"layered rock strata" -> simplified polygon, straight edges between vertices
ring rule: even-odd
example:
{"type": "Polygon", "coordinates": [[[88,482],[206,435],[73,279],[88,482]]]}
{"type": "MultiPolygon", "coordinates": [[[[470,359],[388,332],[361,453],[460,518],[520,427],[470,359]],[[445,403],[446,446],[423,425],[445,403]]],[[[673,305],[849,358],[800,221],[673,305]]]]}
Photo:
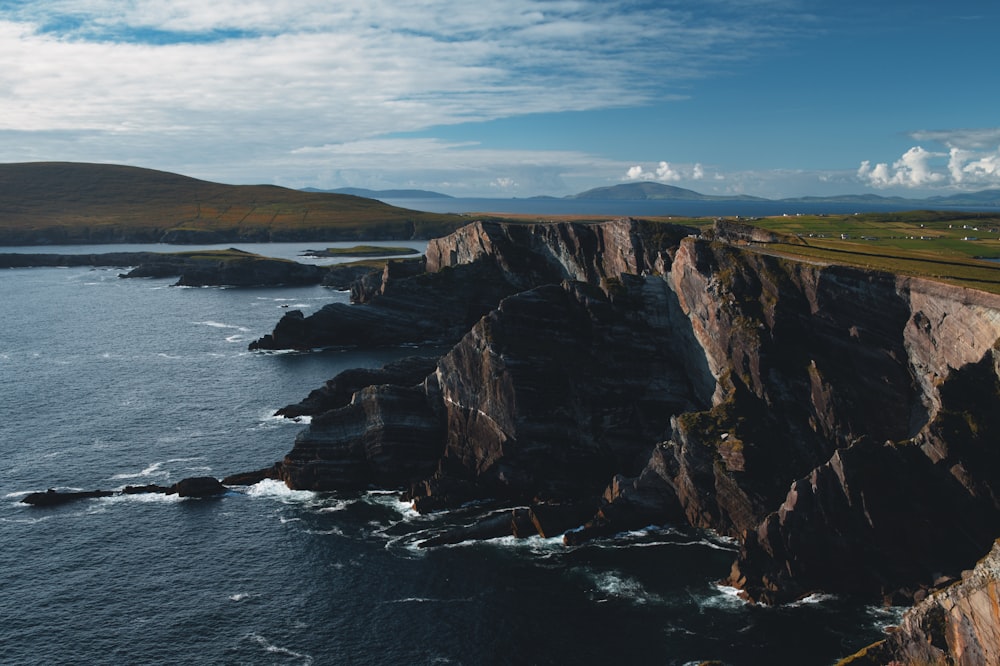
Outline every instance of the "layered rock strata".
{"type": "Polygon", "coordinates": [[[963,571],[961,580],[950,585],[934,591],[905,613],[898,627],[894,627],[885,639],[840,662],[841,666],[877,666],[899,664],[918,664],[930,666],[977,666],[1000,663],[1000,540],[972,570],[963,571]]]}
{"type": "MultiPolygon", "coordinates": [[[[273,473],[295,488],[329,489],[377,486],[403,488],[421,510],[489,497],[546,507],[593,504],[567,542],[657,522],[683,523],[737,537],[742,547],[730,580],[754,600],[781,602],[817,591],[906,600],[981,557],[1000,533],[1000,460],[990,444],[998,438],[1000,297],[892,274],[787,259],[753,244],[776,240],[739,228],[714,238],[692,236],[692,229],[627,220],[599,224],[516,225],[477,223],[429,244],[425,274],[382,280],[359,291],[359,303],[276,327],[272,343],[307,346],[455,339],[454,346],[424,378],[364,387],[316,417],[273,473]]],[[[523,532],[527,523],[516,514],[492,522],[523,532]]]]}

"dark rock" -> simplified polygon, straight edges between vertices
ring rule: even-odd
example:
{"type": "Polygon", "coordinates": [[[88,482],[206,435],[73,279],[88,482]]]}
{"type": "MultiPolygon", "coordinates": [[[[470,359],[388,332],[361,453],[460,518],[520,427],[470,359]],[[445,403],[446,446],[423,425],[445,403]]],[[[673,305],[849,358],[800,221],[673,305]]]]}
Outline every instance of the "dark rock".
{"type": "Polygon", "coordinates": [[[222,480],[222,484],[226,486],[250,486],[266,479],[281,480],[279,465],[277,463],[269,467],[260,470],[229,475],[222,480]]]}
{"type": "Polygon", "coordinates": [[[126,495],[139,494],[170,494],[172,491],[172,487],[161,486],[156,484],[146,484],[148,485],[136,486],[126,486],[121,492],[126,495]]]}
{"type": "Polygon", "coordinates": [[[328,411],[313,419],[309,427],[298,435],[294,448],[280,463],[281,477],[290,488],[318,490],[343,489],[362,489],[373,485],[392,488],[406,488],[413,481],[432,472],[440,455],[444,423],[428,398],[433,383],[430,377],[424,385],[416,387],[370,386],[357,393],[349,405],[328,411]]]}
{"type": "Polygon", "coordinates": [[[498,514],[482,518],[469,525],[453,528],[419,542],[418,547],[424,548],[461,543],[467,541],[484,540],[507,536],[511,536],[514,532],[514,524],[515,514],[510,511],[503,511],[498,514]]]}
{"type": "Polygon", "coordinates": [[[227,492],[227,488],[217,479],[213,477],[194,477],[184,479],[171,486],[170,491],[170,495],[175,493],[180,497],[206,497],[219,495],[227,492]]]}
{"type": "MultiPolygon", "coordinates": [[[[509,501],[604,502],[564,538],[570,543],[652,523],[681,522],[742,539],[742,548],[731,581],[755,600],[781,602],[818,590],[870,598],[909,598],[962,568],[1000,532],[1000,454],[990,443],[999,439],[1000,297],[870,270],[800,262],[757,252],[744,230],[731,230],[739,245],[690,237],[684,228],[622,220],[595,225],[474,224],[427,247],[427,273],[359,285],[356,304],[308,317],[290,313],[274,331],[273,345],[374,344],[455,336],[456,343],[420,385],[379,385],[355,392],[350,403],[318,415],[281,464],[282,478],[292,487],[322,490],[376,485],[404,488],[419,511],[437,510],[488,496],[509,501]]],[[[545,535],[563,528],[542,526],[545,535]]]]}
{"type": "Polygon", "coordinates": [[[1000,658],[1000,626],[997,621],[1000,612],[1000,542],[996,542],[987,556],[980,560],[972,571],[967,572],[961,581],[931,593],[905,613],[899,625],[881,641],[840,662],[854,666],[869,665],[911,664],[976,666],[997,663],[1000,658]]]}
{"type": "Polygon", "coordinates": [[[540,503],[530,506],[530,521],[538,534],[544,538],[559,537],[569,530],[577,528],[593,517],[597,509],[597,501],[584,501],[580,502],[540,503]]]}
{"type": "Polygon", "coordinates": [[[75,501],[85,499],[111,496],[115,493],[111,491],[104,491],[100,490],[90,491],[68,491],[58,492],[53,489],[43,492],[34,492],[24,497],[21,502],[30,505],[44,507],[56,506],[75,501]]]}
{"type": "Polygon", "coordinates": [[[356,368],[344,371],[326,382],[324,386],[311,392],[302,402],[287,406],[278,410],[275,415],[293,419],[302,416],[316,416],[330,410],[348,405],[355,393],[368,386],[384,384],[393,384],[401,386],[414,386],[420,383],[436,369],[437,357],[412,356],[389,363],[379,369],[356,368]]]}

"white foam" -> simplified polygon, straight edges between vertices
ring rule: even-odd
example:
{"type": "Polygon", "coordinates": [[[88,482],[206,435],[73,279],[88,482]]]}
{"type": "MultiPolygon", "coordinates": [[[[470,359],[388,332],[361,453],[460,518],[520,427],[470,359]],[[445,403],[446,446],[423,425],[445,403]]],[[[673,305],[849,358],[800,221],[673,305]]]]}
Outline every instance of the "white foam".
{"type": "Polygon", "coordinates": [[[230,601],[239,602],[244,601],[251,598],[257,595],[252,595],[249,593],[237,593],[229,596],[228,598],[230,601]]]}
{"type": "Polygon", "coordinates": [[[317,535],[325,535],[344,536],[344,532],[338,528],[334,527],[326,530],[315,530],[309,529],[305,530],[306,534],[317,535]]]}
{"type": "Polygon", "coordinates": [[[289,489],[285,483],[279,480],[265,479],[246,488],[244,492],[247,496],[258,498],[276,499],[286,503],[301,503],[313,500],[317,497],[316,493],[311,491],[295,490],[289,489]]]}
{"type": "Polygon", "coordinates": [[[290,649],[278,646],[271,643],[264,637],[259,634],[252,633],[244,637],[261,646],[268,654],[276,654],[298,659],[302,659],[303,666],[310,666],[313,662],[313,658],[309,655],[297,652],[290,649]]]}
{"type": "MultiPolygon", "coordinates": [[[[191,458],[175,458],[164,461],[155,462],[138,472],[134,473],[118,473],[109,478],[113,480],[119,480],[140,478],[159,477],[167,478],[171,475],[169,471],[163,469],[164,466],[178,463],[195,462],[205,459],[201,457],[193,457],[191,458]]],[[[210,471],[211,468],[205,467],[191,468],[192,469],[202,471],[210,471]]]]}
{"type": "Polygon", "coordinates": [[[450,599],[418,597],[407,597],[398,599],[386,600],[379,603],[384,604],[422,603],[464,603],[472,601],[472,598],[454,598],[450,599]]]}
{"type": "Polygon", "coordinates": [[[260,414],[258,418],[259,423],[257,427],[267,427],[291,425],[307,425],[311,423],[313,417],[307,415],[290,418],[274,414],[276,410],[271,409],[260,414]]]}
{"type": "Polygon", "coordinates": [[[169,494],[157,492],[151,492],[149,493],[124,493],[98,498],[100,502],[108,504],[134,503],[155,504],[169,504],[181,502],[185,499],[176,494],[169,494]]]}
{"type": "Polygon", "coordinates": [[[411,502],[400,500],[398,491],[379,491],[369,491],[365,494],[367,499],[373,503],[385,506],[397,512],[405,519],[411,520],[423,518],[425,517],[415,510],[411,502]]]}
{"type": "Polygon", "coordinates": [[[23,524],[33,524],[45,521],[51,518],[51,515],[30,518],[16,519],[0,518],[0,523],[23,524]]]}
{"type": "Polygon", "coordinates": [[[250,329],[242,326],[212,321],[208,320],[209,321],[203,321],[193,322],[193,323],[221,329],[231,329],[246,333],[250,332],[250,329]]]}
{"type": "Polygon", "coordinates": [[[635,604],[642,605],[653,603],[663,603],[663,599],[658,595],[648,592],[640,581],[615,571],[593,574],[593,581],[597,588],[592,591],[600,594],[595,595],[595,602],[602,603],[615,599],[623,599],[635,604]]]}
{"type": "Polygon", "coordinates": [[[836,596],[831,594],[818,593],[814,593],[788,604],[789,607],[800,607],[808,605],[820,604],[829,601],[836,599],[836,596]]]}
{"type": "Polygon", "coordinates": [[[727,608],[731,609],[745,607],[751,603],[744,599],[740,595],[742,591],[740,589],[720,583],[716,583],[712,585],[715,593],[699,600],[701,606],[716,608],[727,608]]]}

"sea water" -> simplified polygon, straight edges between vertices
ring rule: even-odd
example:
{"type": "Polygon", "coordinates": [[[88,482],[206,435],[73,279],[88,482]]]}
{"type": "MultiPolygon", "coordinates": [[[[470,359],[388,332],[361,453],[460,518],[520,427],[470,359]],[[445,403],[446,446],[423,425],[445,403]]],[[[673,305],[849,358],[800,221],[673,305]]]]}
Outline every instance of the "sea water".
{"type": "MultiPolygon", "coordinates": [[[[717,582],[728,573],[736,545],[714,535],[661,525],[569,549],[557,539],[499,539],[423,550],[419,541],[448,527],[472,522],[483,509],[473,507],[421,517],[389,492],[319,493],[292,491],[271,480],[209,500],[155,495],[91,499],[49,509],[20,504],[26,493],[44,490],[109,489],[257,469],[282,458],[304,425],[273,417],[274,410],[301,399],[336,373],[351,367],[374,367],[412,353],[441,353],[442,349],[344,349],[305,353],[250,353],[246,343],[268,332],[289,308],[310,312],[347,295],[321,287],[241,289],[171,287],[172,279],[120,279],[118,268],[33,268],[0,272],[0,664],[607,664],[682,664],[715,658],[729,664],[826,664],[875,640],[894,614],[831,597],[778,608],[749,606],[717,582]]],[[[238,246],[272,255],[294,256],[308,245],[238,246]]],[[[73,251],[116,251],[112,246],[73,251]]]]}

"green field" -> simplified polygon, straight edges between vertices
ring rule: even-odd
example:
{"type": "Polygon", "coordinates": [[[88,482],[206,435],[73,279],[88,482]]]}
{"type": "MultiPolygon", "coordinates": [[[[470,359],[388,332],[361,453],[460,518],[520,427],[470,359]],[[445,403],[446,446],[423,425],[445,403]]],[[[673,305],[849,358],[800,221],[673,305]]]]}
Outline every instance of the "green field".
{"type": "Polygon", "coordinates": [[[784,235],[782,241],[764,246],[765,250],[814,260],[856,266],[935,279],[1000,294],[1000,262],[987,260],[1000,258],[1000,214],[911,211],[899,213],[864,214],[845,216],[802,216],[761,218],[744,222],[784,235]]]}

